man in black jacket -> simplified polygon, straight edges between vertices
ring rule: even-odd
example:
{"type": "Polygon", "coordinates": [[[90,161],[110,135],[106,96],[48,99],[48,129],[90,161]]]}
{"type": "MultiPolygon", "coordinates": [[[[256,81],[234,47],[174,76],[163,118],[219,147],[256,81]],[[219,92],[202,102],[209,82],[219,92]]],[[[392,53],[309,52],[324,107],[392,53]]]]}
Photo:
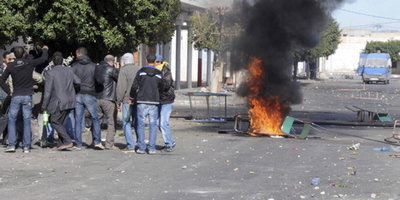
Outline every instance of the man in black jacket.
{"type": "Polygon", "coordinates": [[[160,99],[159,91],[163,89],[164,84],[162,78],[162,72],[155,68],[155,63],[156,55],[148,55],[147,58],[148,66],[143,67],[138,71],[133,83],[130,93],[130,97],[136,101],[137,105],[137,126],[138,144],[139,148],[136,153],[145,154],[146,146],[144,142],[145,130],[145,119],[148,115],[149,119],[149,129],[150,127],[149,141],[148,154],[154,154],[157,152],[155,150],[157,131],[158,107],[160,99]]]}
{"type": "Polygon", "coordinates": [[[67,117],[70,111],[75,108],[76,101],[75,92],[75,87],[80,85],[80,80],[69,67],[63,67],[63,59],[62,55],[56,55],[53,59],[54,67],[46,73],[45,78],[46,79],[44,91],[44,96],[42,105],[42,109],[48,111],[50,115],[50,119],[52,126],[57,132],[61,143],[57,149],[62,150],[73,146],[72,141],[70,137],[67,133],[65,125],[67,117]]]}
{"type": "Polygon", "coordinates": [[[3,73],[0,79],[0,86],[8,95],[12,95],[11,101],[9,109],[8,130],[8,141],[9,143],[6,152],[15,152],[16,140],[16,123],[18,112],[22,106],[23,118],[23,153],[30,153],[31,139],[31,118],[32,108],[33,80],[32,75],[35,68],[37,66],[44,63],[48,58],[48,46],[43,46],[43,51],[41,57],[33,60],[24,58],[26,53],[23,47],[19,46],[14,48],[14,54],[17,61],[11,62],[3,73]],[[12,94],[9,87],[6,83],[7,78],[11,75],[12,79],[12,84],[14,89],[12,94]]]}
{"type": "Polygon", "coordinates": [[[106,55],[104,59],[100,64],[100,65],[96,67],[96,79],[98,84],[100,84],[101,91],[97,93],[100,110],[107,118],[107,130],[108,132],[106,137],[105,148],[110,150],[112,149],[116,149],[114,145],[115,130],[116,114],[116,88],[118,77],[119,70],[115,69],[119,66],[114,62],[115,60],[114,56],[110,55],[106,55]]]}
{"type": "Polygon", "coordinates": [[[75,145],[74,150],[81,150],[82,146],[82,127],[81,125],[83,120],[85,107],[88,110],[92,118],[92,131],[94,147],[96,149],[105,149],[101,143],[101,136],[100,123],[98,115],[98,103],[97,103],[95,86],[96,84],[95,78],[95,74],[96,64],[92,62],[88,56],[88,52],[86,48],[81,47],[76,50],[76,61],[72,65],[72,69],[75,74],[81,79],[81,84],[79,92],[76,94],[75,121],[75,145]]]}

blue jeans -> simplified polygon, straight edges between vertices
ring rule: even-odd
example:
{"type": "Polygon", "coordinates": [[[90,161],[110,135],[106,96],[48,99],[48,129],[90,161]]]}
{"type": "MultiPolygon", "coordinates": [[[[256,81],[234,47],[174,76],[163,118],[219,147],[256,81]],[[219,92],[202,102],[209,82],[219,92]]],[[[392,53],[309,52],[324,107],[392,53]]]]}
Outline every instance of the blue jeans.
{"type": "Polygon", "coordinates": [[[138,142],[139,150],[145,151],[146,147],[144,140],[145,134],[145,122],[147,115],[149,118],[149,146],[148,150],[150,151],[154,151],[155,150],[157,131],[158,108],[158,105],[146,104],[137,104],[137,121],[138,128],[137,126],[138,142]]]}
{"type": "Polygon", "coordinates": [[[70,139],[74,140],[75,130],[75,111],[73,110],[71,110],[68,115],[67,121],[66,128],[68,135],[72,138],[70,139]]]}
{"type": "Polygon", "coordinates": [[[175,142],[171,134],[171,130],[169,122],[169,120],[172,110],[173,107],[172,104],[161,104],[159,108],[159,113],[160,111],[159,118],[160,118],[159,123],[159,127],[163,137],[165,145],[168,147],[170,147],[174,146],[175,142]]]}
{"type": "Polygon", "coordinates": [[[39,132],[41,136],[41,138],[45,139],[49,142],[53,143],[54,141],[54,131],[53,126],[52,128],[50,121],[47,126],[43,127],[43,115],[41,112],[38,116],[39,132]],[[45,134],[46,134],[46,136],[42,135],[45,134]]]}
{"type": "Polygon", "coordinates": [[[24,148],[30,148],[31,144],[31,124],[32,102],[32,96],[16,96],[11,98],[11,103],[9,109],[8,118],[9,116],[8,123],[8,146],[13,147],[17,146],[16,145],[16,124],[17,116],[21,106],[22,106],[23,120],[23,144],[24,148]]]}
{"type": "Polygon", "coordinates": [[[50,123],[44,128],[46,128],[46,132],[47,136],[46,134],[47,138],[46,136],[47,141],[51,142],[52,144],[54,141],[54,128],[52,127],[50,123]]]}
{"type": "MultiPolygon", "coordinates": [[[[95,96],[87,94],[77,94],[76,96],[75,119],[75,124],[82,124],[82,121],[84,117],[84,112],[85,108],[88,110],[92,118],[92,123],[93,129],[92,133],[93,137],[93,143],[96,145],[101,143],[101,139],[100,124],[98,114],[97,104],[97,100],[95,96]]],[[[75,126],[75,137],[74,135],[75,143],[76,147],[82,147],[82,126],[75,126]]]]}
{"type": "Polygon", "coordinates": [[[122,113],[123,129],[128,149],[135,149],[135,142],[134,138],[132,134],[132,127],[131,120],[133,116],[133,121],[135,133],[136,131],[137,126],[136,113],[137,113],[136,104],[131,105],[129,104],[123,103],[122,106],[122,113]]]}

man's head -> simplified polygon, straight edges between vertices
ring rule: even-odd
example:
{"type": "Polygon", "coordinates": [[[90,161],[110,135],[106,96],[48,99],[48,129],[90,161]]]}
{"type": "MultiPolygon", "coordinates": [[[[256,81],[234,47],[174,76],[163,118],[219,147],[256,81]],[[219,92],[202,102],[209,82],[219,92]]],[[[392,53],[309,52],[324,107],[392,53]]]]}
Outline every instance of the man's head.
{"type": "Polygon", "coordinates": [[[7,64],[14,61],[15,59],[15,55],[12,53],[8,51],[5,51],[3,54],[3,63],[7,64]]]}
{"type": "Polygon", "coordinates": [[[63,63],[63,56],[61,52],[55,52],[53,55],[53,59],[52,59],[54,66],[62,65],[63,63]]]}
{"type": "Polygon", "coordinates": [[[130,64],[134,64],[134,57],[132,53],[126,53],[122,56],[121,60],[121,64],[124,65],[130,64]]]}
{"type": "Polygon", "coordinates": [[[161,55],[157,54],[156,55],[155,64],[161,64],[163,61],[163,57],[161,55]]]}
{"type": "Polygon", "coordinates": [[[109,54],[110,55],[106,55],[104,59],[104,63],[105,61],[108,65],[113,66],[114,66],[115,58],[114,56],[109,54]]]}
{"type": "Polygon", "coordinates": [[[18,47],[14,47],[12,51],[17,59],[23,58],[25,53],[26,53],[24,48],[21,46],[16,46],[18,47]]]}
{"type": "Polygon", "coordinates": [[[77,57],[84,56],[88,56],[88,50],[84,47],[79,47],[76,51],[76,55],[77,57]]]}
{"type": "Polygon", "coordinates": [[[154,65],[154,64],[156,60],[156,56],[154,54],[150,54],[148,55],[147,55],[146,59],[149,65],[154,65]]]}

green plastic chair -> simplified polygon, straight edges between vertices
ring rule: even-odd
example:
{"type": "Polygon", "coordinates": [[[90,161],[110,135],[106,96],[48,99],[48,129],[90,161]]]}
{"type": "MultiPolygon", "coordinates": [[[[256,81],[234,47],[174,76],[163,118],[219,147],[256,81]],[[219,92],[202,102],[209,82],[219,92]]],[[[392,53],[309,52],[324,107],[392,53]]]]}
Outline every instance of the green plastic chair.
{"type": "MultiPolygon", "coordinates": [[[[290,133],[292,129],[294,122],[296,119],[292,117],[288,116],[287,116],[284,121],[281,127],[282,132],[286,133],[286,134],[290,135],[290,133]]],[[[311,125],[310,123],[304,123],[304,125],[299,137],[297,138],[304,139],[308,136],[308,135],[310,131],[311,125]]]]}
{"type": "Polygon", "coordinates": [[[287,133],[285,134],[290,134],[293,124],[295,120],[295,119],[289,116],[287,116],[284,121],[281,127],[282,132],[287,133]]]}
{"type": "Polygon", "coordinates": [[[375,120],[379,120],[383,122],[391,122],[392,120],[390,116],[389,117],[388,113],[376,113],[374,117],[375,120]]]}

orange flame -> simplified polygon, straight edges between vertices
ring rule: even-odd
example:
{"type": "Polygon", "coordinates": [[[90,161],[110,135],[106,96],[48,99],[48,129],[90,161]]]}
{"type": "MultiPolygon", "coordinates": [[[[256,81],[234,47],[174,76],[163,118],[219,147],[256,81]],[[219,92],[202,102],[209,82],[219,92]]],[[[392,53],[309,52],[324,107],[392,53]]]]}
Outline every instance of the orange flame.
{"type": "Polygon", "coordinates": [[[261,60],[256,58],[252,58],[248,68],[250,75],[247,81],[247,85],[249,86],[250,92],[248,97],[250,125],[253,133],[248,133],[254,136],[258,134],[275,135],[286,135],[281,130],[281,126],[283,122],[284,116],[289,107],[281,102],[279,96],[271,96],[266,99],[260,95],[264,83],[263,79],[264,69],[262,66],[263,64],[261,60]]]}

